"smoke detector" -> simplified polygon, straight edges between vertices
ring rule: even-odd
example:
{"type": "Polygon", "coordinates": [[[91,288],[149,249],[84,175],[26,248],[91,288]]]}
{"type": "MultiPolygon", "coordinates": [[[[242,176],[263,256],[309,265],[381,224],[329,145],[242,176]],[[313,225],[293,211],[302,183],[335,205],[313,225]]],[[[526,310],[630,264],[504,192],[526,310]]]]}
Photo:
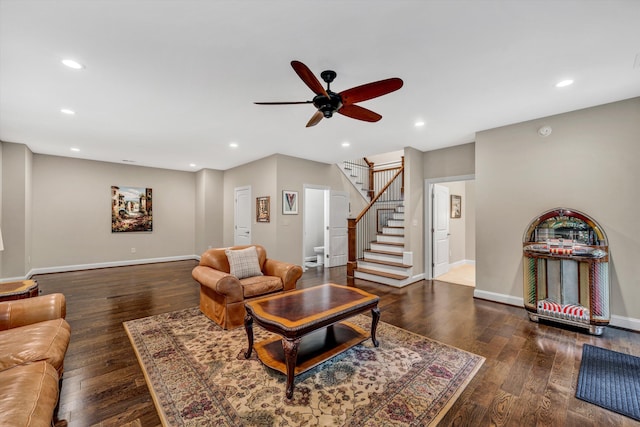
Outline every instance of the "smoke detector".
{"type": "Polygon", "coordinates": [[[545,137],[549,136],[552,132],[552,128],[549,126],[543,126],[538,129],[538,134],[543,137],[545,137]]]}

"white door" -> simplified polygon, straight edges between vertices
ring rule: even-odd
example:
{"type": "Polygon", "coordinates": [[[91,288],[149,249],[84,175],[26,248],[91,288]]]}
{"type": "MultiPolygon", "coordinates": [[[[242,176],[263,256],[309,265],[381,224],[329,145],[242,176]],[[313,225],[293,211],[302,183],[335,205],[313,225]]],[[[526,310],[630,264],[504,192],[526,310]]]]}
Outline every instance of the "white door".
{"type": "Polygon", "coordinates": [[[449,271],[449,214],[450,210],[449,201],[449,188],[438,184],[433,184],[433,202],[432,206],[433,212],[432,218],[433,223],[432,236],[433,247],[432,251],[433,265],[433,277],[435,278],[449,271]]]}
{"type": "Polygon", "coordinates": [[[251,186],[241,187],[235,189],[234,225],[234,246],[251,244],[251,219],[252,215],[251,192],[251,186]]]}
{"type": "Polygon", "coordinates": [[[349,209],[349,196],[347,192],[333,191],[325,191],[325,220],[327,220],[325,238],[325,267],[332,267],[346,265],[348,257],[348,243],[347,220],[349,209]]]}

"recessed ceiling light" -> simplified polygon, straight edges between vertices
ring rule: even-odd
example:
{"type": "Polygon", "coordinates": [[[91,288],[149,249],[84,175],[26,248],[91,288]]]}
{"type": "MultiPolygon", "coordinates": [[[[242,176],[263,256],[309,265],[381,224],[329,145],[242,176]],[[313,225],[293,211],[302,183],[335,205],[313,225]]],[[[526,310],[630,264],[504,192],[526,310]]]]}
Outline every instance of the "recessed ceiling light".
{"type": "Polygon", "coordinates": [[[79,148],[73,147],[69,149],[74,152],[79,152],[80,150],[79,148]]]}
{"type": "Polygon", "coordinates": [[[234,142],[233,142],[229,144],[229,147],[233,148],[237,148],[238,146],[238,144],[234,142]]]}
{"type": "Polygon", "coordinates": [[[65,59],[61,61],[65,66],[66,66],[73,69],[83,69],[84,67],[83,65],[76,61],[71,59],[65,59]]]}
{"type": "Polygon", "coordinates": [[[420,120],[419,120],[415,122],[414,126],[417,127],[421,127],[425,125],[425,122],[420,120]]]}
{"type": "Polygon", "coordinates": [[[558,88],[565,87],[570,85],[574,83],[574,81],[570,79],[566,79],[559,82],[555,85],[558,88]]]}
{"type": "Polygon", "coordinates": [[[344,142],[340,145],[342,145],[342,147],[349,147],[350,145],[350,143],[348,142],[344,142]]]}
{"type": "Polygon", "coordinates": [[[68,109],[64,109],[64,108],[60,110],[61,113],[69,115],[75,115],[75,111],[68,109]]]}
{"type": "Polygon", "coordinates": [[[189,165],[190,167],[195,168],[197,165],[194,163],[190,163],[189,165]]]}

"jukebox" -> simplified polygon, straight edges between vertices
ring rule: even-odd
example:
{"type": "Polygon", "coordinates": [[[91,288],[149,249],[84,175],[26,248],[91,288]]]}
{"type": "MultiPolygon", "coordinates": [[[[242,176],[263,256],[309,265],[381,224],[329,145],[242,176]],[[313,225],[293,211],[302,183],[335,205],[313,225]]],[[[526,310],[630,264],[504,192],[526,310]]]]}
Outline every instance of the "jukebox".
{"type": "Polygon", "coordinates": [[[609,254],[607,239],[603,229],[590,217],[581,212],[565,208],[557,208],[543,213],[532,221],[525,232],[523,240],[524,304],[531,321],[543,319],[588,329],[591,334],[601,335],[610,320],[609,254]]]}

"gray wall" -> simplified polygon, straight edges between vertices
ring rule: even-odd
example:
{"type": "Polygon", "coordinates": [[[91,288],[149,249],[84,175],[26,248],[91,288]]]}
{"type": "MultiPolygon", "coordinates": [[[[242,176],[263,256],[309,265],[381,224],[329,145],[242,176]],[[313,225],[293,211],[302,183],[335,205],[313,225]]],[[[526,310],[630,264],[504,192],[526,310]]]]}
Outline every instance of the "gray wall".
{"type": "Polygon", "coordinates": [[[575,208],[593,217],[604,229],[610,243],[611,291],[612,314],[640,320],[640,265],[638,258],[640,245],[639,196],[640,169],[638,162],[640,151],[640,97],[628,100],[480,132],[476,136],[476,213],[477,217],[476,292],[478,296],[504,295],[512,298],[512,302],[523,299],[522,239],[525,228],[539,213],[557,207],[575,208]],[[553,128],[552,134],[544,139],[536,132],[544,124],[553,128]]]}

